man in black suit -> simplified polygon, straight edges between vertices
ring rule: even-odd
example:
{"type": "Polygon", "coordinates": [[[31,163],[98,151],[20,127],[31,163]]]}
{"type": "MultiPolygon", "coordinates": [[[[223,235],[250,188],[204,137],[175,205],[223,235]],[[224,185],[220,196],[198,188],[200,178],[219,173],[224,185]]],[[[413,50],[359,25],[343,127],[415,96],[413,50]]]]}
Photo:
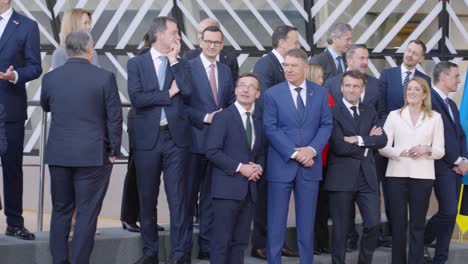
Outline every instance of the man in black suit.
{"type": "Polygon", "coordinates": [[[344,73],[346,69],[346,66],[343,59],[344,54],[346,53],[352,44],[352,29],[350,25],[339,22],[330,27],[328,34],[327,43],[330,45],[321,53],[313,56],[309,61],[309,63],[313,63],[321,65],[324,71],[324,81],[325,81],[334,76],[339,75],[344,73]]]}
{"type": "Polygon", "coordinates": [[[455,103],[447,96],[452,92],[456,92],[460,79],[459,69],[456,64],[449,62],[440,62],[434,67],[433,75],[435,84],[431,90],[432,109],[440,113],[444,124],[445,154],[443,158],[435,161],[435,166],[436,178],[434,184],[434,190],[439,206],[438,211],[428,222],[425,229],[424,242],[427,246],[435,240],[435,255],[432,260],[428,253],[427,248],[425,253],[426,263],[434,263],[439,264],[447,262],[449,255],[449,247],[452,236],[458,210],[458,204],[461,185],[461,177],[468,172],[468,157],[466,145],[466,136],[460,122],[460,113],[455,103]]]}
{"type": "Polygon", "coordinates": [[[111,172],[115,158],[120,152],[122,128],[122,117],[121,104],[114,74],[91,64],[93,56],[93,43],[90,33],[84,30],[79,30],[70,33],[66,38],[65,45],[67,53],[70,58],[65,65],[45,74],[42,80],[41,103],[44,111],[51,112],[52,117],[50,131],[45,152],[45,163],[49,164],[49,169],[51,178],[52,212],[50,239],[50,247],[54,263],[68,263],[68,241],[72,217],[75,207],[77,214],[72,245],[72,256],[71,263],[89,263],[90,256],[93,248],[97,220],[109,182],[111,172]]]}
{"type": "Polygon", "coordinates": [[[332,264],[344,264],[347,241],[346,237],[351,223],[350,215],[354,208],[354,203],[356,202],[363,218],[363,233],[360,246],[359,263],[372,263],[372,256],[376,247],[380,223],[380,201],[379,188],[374,159],[372,151],[385,146],[387,138],[382,129],[378,127],[377,114],[372,107],[359,102],[365,88],[366,76],[357,70],[351,70],[343,73],[342,84],[343,97],[332,110],[333,116],[333,128],[330,140],[330,150],[328,158],[327,177],[325,178],[324,189],[329,191],[331,217],[333,222],[332,231],[332,264]]]}
{"type": "Polygon", "coordinates": [[[137,264],[158,263],[159,242],[156,223],[157,219],[156,208],[162,171],[164,177],[165,187],[170,213],[171,263],[185,263],[189,261],[190,256],[186,256],[184,250],[184,238],[186,227],[186,212],[185,201],[187,193],[186,184],[186,171],[191,137],[185,133],[190,130],[190,125],[187,105],[191,90],[191,84],[188,64],[183,60],[177,59],[180,51],[180,36],[176,21],[172,18],[163,16],[153,19],[148,31],[148,42],[152,45],[148,52],[130,59],[127,66],[128,74],[128,91],[131,103],[135,110],[133,121],[133,135],[134,157],[140,206],[140,226],[143,243],[143,257],[138,260],[137,264]]]}
{"type": "MultiPolygon", "coordinates": [[[[184,53],[183,58],[188,60],[198,57],[202,52],[202,32],[209,26],[215,26],[220,28],[219,22],[212,18],[207,18],[199,22],[197,29],[197,33],[199,45],[199,48],[193,49],[188,51],[184,53]]],[[[239,66],[237,61],[237,57],[235,54],[223,50],[223,47],[221,47],[221,50],[217,57],[217,61],[218,61],[228,66],[231,70],[232,78],[234,82],[238,79],[239,73],[239,66]]]]}
{"type": "MultiPolygon", "coordinates": [[[[276,28],[272,35],[272,42],[273,50],[258,60],[254,67],[253,71],[257,76],[260,82],[260,86],[261,92],[260,97],[256,102],[257,109],[261,114],[263,111],[263,102],[262,95],[264,91],[271,87],[284,81],[285,79],[283,66],[284,58],[287,52],[292,49],[300,48],[299,37],[297,28],[287,25],[283,25],[276,28]]],[[[251,255],[257,258],[266,259],[267,214],[267,182],[264,176],[257,184],[258,192],[258,199],[256,205],[252,238],[252,246],[251,255]]],[[[298,254],[284,245],[282,251],[283,256],[296,256],[298,254]]],[[[265,154],[268,147],[265,143],[265,154]]]]}
{"type": "MultiPolygon", "coordinates": [[[[0,105],[0,156],[4,155],[5,151],[6,153],[7,145],[7,140],[5,130],[5,113],[3,105],[0,105]]],[[[0,200],[0,210],[2,210],[2,206],[1,199],[0,200]]]]}
{"type": "Polygon", "coordinates": [[[0,6],[0,102],[5,108],[5,128],[8,145],[6,152],[1,158],[3,173],[5,212],[7,225],[6,235],[26,240],[32,240],[36,237],[24,227],[23,209],[22,205],[23,197],[23,176],[22,167],[23,157],[24,125],[27,118],[27,95],[25,87],[26,83],[38,78],[42,74],[40,51],[40,42],[38,26],[36,22],[18,13],[12,9],[9,0],[1,0],[0,6]]]}
{"type": "Polygon", "coordinates": [[[235,90],[236,96],[236,102],[215,116],[209,130],[206,144],[207,156],[213,164],[212,179],[212,200],[214,212],[213,233],[211,240],[211,263],[227,264],[244,262],[244,252],[248,245],[250,230],[257,193],[256,183],[263,173],[264,155],[262,121],[256,117],[255,101],[260,95],[259,81],[254,74],[248,73],[240,76],[235,90]]]}

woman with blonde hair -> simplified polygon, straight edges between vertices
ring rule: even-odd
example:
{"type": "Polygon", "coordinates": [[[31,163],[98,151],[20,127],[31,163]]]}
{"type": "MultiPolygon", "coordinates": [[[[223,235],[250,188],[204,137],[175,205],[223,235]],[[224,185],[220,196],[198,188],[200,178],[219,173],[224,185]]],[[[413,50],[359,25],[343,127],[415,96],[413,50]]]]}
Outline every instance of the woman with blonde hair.
{"type": "MultiPolygon", "coordinates": [[[[91,13],[88,11],[80,8],[76,8],[65,11],[62,17],[61,23],[60,42],[60,47],[55,50],[52,55],[52,68],[54,69],[63,65],[68,60],[68,56],[65,50],[65,40],[67,35],[71,32],[80,29],[91,31],[91,13]]],[[[95,65],[99,65],[97,53],[94,51],[92,63],[95,65]]]]}
{"type": "Polygon", "coordinates": [[[418,76],[410,80],[404,93],[405,104],[402,108],[390,112],[383,128],[388,138],[387,145],[378,152],[383,156],[389,158],[386,174],[386,178],[389,196],[389,206],[393,229],[399,232],[393,232],[392,243],[392,263],[397,264],[413,263],[418,264],[424,263],[424,235],[426,215],[429,205],[429,201],[435,177],[434,159],[441,159],[445,155],[443,122],[440,114],[431,110],[431,96],[430,89],[426,81],[418,76]],[[407,240],[408,213],[409,211],[409,228],[410,238],[408,255],[406,251],[407,240]]]}

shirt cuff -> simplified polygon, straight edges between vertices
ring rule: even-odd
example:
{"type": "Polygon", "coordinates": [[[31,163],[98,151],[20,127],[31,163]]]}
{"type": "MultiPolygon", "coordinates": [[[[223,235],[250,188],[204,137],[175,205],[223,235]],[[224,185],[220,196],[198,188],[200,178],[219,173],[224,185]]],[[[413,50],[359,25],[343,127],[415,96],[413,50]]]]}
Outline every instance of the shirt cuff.
{"type": "Polygon", "coordinates": [[[309,146],[308,147],[313,150],[314,154],[314,158],[315,157],[317,156],[317,152],[313,147],[309,146]]]}
{"type": "Polygon", "coordinates": [[[291,156],[291,157],[289,158],[294,159],[298,152],[299,151],[295,151],[291,156]]]}
{"type": "Polygon", "coordinates": [[[18,80],[18,75],[17,71],[14,71],[15,77],[16,78],[12,81],[11,79],[10,81],[11,83],[16,84],[18,80]]]}
{"type": "Polygon", "coordinates": [[[463,157],[459,157],[454,163],[454,165],[458,165],[457,166],[464,160],[468,160],[467,159],[463,157]]]}
{"type": "Polygon", "coordinates": [[[364,142],[361,136],[356,136],[358,140],[358,146],[364,146],[364,142]]]}
{"type": "Polygon", "coordinates": [[[208,123],[208,120],[209,114],[206,114],[203,120],[204,123],[208,123]]]}
{"type": "Polygon", "coordinates": [[[177,62],[170,63],[170,66],[173,66],[179,62],[180,61],[175,61],[177,62]]]}
{"type": "Polygon", "coordinates": [[[239,172],[242,165],[242,163],[239,163],[238,168],[237,166],[236,172],[239,172]]]}

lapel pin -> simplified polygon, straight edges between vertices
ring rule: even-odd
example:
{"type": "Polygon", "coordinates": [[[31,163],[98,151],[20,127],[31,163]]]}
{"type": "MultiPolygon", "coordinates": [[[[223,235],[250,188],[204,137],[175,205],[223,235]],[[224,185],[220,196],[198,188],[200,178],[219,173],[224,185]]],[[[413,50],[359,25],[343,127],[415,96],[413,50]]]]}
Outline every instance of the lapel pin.
{"type": "Polygon", "coordinates": [[[15,20],[13,20],[13,23],[17,25],[19,25],[19,22],[15,20]]]}
{"type": "Polygon", "coordinates": [[[309,96],[313,96],[314,92],[313,94],[313,91],[309,93],[309,96]]]}

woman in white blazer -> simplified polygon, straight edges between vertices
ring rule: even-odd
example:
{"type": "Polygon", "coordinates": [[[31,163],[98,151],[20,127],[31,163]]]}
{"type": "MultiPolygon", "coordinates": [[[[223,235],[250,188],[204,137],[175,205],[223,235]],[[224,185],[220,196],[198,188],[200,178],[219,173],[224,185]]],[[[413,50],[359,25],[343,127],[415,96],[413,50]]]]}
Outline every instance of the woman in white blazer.
{"type": "Polygon", "coordinates": [[[392,220],[393,233],[392,244],[392,263],[397,264],[420,264],[424,263],[424,237],[425,219],[435,177],[434,160],[442,158],[445,153],[443,123],[440,114],[431,110],[431,96],[430,89],[425,80],[419,77],[410,80],[404,93],[405,105],[400,109],[390,112],[384,126],[384,130],[388,138],[387,146],[378,151],[381,155],[389,158],[386,174],[387,188],[389,199],[390,213],[392,220]],[[409,252],[407,258],[406,246],[408,215],[409,206],[409,217],[410,233],[409,252]]]}

